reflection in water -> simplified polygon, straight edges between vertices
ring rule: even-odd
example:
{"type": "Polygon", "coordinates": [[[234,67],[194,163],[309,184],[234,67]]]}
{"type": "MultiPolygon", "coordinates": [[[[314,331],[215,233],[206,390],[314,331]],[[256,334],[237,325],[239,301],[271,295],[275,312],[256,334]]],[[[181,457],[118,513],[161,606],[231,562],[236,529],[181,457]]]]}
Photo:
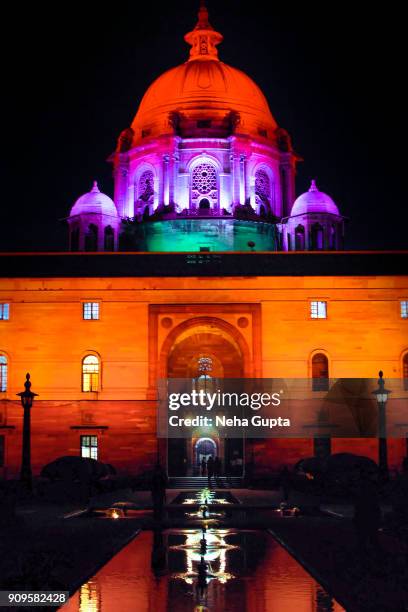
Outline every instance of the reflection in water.
{"type": "Polygon", "coordinates": [[[99,585],[97,581],[92,579],[87,582],[81,586],[79,593],[79,612],[101,612],[101,598],[99,585]]]}
{"type": "Polygon", "coordinates": [[[173,529],[153,532],[143,532],[120,552],[71,598],[70,602],[63,607],[64,612],[134,612],[164,612],[169,610],[177,612],[231,611],[236,612],[339,612],[343,610],[297,562],[267,532],[253,531],[242,531],[206,527],[202,529],[173,529]]]}

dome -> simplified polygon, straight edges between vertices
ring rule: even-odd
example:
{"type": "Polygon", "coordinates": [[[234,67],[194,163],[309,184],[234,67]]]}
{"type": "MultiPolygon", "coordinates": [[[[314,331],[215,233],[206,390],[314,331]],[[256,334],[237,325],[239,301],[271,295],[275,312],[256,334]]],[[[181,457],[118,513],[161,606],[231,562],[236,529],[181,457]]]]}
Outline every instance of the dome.
{"type": "Polygon", "coordinates": [[[298,197],[293,204],[291,212],[291,216],[312,213],[327,213],[340,216],[339,209],[330,196],[318,189],[314,180],[313,179],[309,190],[298,197]]]}
{"type": "Polygon", "coordinates": [[[72,216],[89,213],[113,216],[117,217],[118,215],[117,210],[114,203],[110,197],[100,192],[97,182],[95,180],[91,191],[78,198],[71,210],[70,216],[72,216]]]}
{"type": "Polygon", "coordinates": [[[201,5],[197,27],[185,36],[185,40],[191,45],[190,57],[187,62],[169,70],[154,81],[145,94],[131,126],[134,134],[133,145],[138,144],[145,138],[174,133],[174,123],[170,119],[175,112],[185,120],[200,121],[222,120],[232,113],[236,116],[238,124],[236,132],[273,139],[277,125],[270,111],[267,100],[260,89],[249,76],[243,72],[220,61],[216,47],[222,39],[222,35],[215,31],[209,23],[207,9],[201,5]]]}

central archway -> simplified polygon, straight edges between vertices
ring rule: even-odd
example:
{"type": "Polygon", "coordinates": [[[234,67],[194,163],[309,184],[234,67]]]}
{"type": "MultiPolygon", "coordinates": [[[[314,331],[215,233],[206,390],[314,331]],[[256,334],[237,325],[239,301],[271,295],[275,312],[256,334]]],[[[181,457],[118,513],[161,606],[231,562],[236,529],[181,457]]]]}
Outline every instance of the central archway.
{"type": "MultiPolygon", "coordinates": [[[[211,317],[198,317],[184,322],[172,330],[164,342],[161,353],[161,366],[165,377],[194,379],[197,383],[210,389],[216,379],[227,378],[241,378],[245,376],[249,365],[249,351],[245,340],[237,329],[225,321],[211,317]],[[200,365],[203,360],[210,364],[209,369],[204,374],[200,365]]],[[[220,437],[217,430],[213,428],[209,431],[195,431],[189,439],[168,439],[168,471],[170,476],[199,476],[201,460],[207,455],[220,458],[224,473],[230,473],[230,465],[236,465],[237,455],[243,464],[243,444],[241,440],[225,440],[220,437]]]]}

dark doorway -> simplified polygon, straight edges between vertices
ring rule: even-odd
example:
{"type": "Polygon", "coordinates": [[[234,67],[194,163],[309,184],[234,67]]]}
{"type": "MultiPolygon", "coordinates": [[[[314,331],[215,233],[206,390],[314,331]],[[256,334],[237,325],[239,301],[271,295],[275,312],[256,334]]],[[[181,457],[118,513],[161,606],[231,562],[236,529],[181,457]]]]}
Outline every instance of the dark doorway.
{"type": "Polygon", "coordinates": [[[173,439],[169,438],[168,441],[168,476],[186,476],[188,468],[187,448],[185,439],[173,439]]]}
{"type": "Polygon", "coordinates": [[[200,201],[199,206],[200,211],[209,211],[211,207],[210,203],[208,199],[205,198],[200,201]]]}

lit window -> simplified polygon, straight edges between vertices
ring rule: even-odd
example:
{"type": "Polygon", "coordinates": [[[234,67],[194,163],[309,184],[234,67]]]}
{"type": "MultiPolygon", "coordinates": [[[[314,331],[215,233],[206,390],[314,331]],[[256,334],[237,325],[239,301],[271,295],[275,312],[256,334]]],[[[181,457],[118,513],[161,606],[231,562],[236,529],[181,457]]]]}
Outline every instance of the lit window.
{"type": "Polygon", "coordinates": [[[9,304],[7,303],[0,303],[0,320],[9,320],[9,304]]]}
{"type": "Polygon", "coordinates": [[[329,391],[329,381],[328,360],[326,356],[322,353],[318,353],[313,356],[312,361],[312,387],[313,391],[329,391]]]}
{"type": "Polygon", "coordinates": [[[323,301],[313,301],[310,303],[311,307],[311,318],[314,318],[323,319],[327,318],[327,302],[323,301]]]}
{"type": "Polygon", "coordinates": [[[82,391],[87,392],[98,391],[99,385],[99,361],[97,357],[93,355],[88,355],[83,359],[82,364],[82,391]]]}
{"type": "Polygon", "coordinates": [[[97,460],[98,458],[98,441],[97,436],[82,435],[80,439],[80,447],[81,457],[89,458],[97,460]]]}
{"type": "Polygon", "coordinates": [[[99,318],[99,311],[100,311],[98,302],[85,302],[87,303],[83,303],[83,319],[86,320],[98,320],[99,318]]]}
{"type": "Polygon", "coordinates": [[[7,390],[7,385],[8,369],[7,358],[4,356],[0,355],[0,392],[3,392],[7,390]]]}
{"type": "Polygon", "coordinates": [[[408,300],[404,300],[400,302],[401,310],[401,318],[408,319],[408,300]]]}

